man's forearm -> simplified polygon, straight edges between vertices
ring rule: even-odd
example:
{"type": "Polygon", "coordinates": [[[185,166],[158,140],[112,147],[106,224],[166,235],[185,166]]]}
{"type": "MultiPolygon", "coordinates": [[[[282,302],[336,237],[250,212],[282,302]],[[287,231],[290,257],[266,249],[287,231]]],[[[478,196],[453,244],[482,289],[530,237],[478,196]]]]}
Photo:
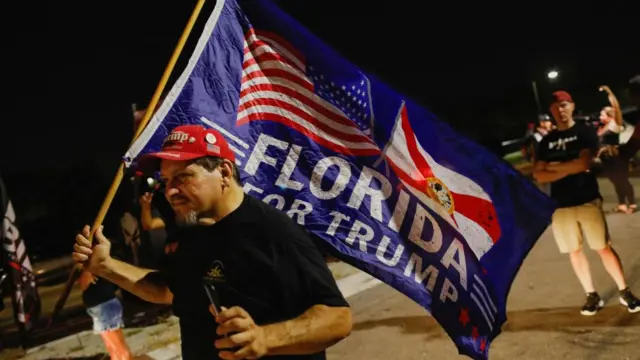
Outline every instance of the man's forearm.
{"type": "Polygon", "coordinates": [[[268,355],[301,355],[318,353],[335,344],[350,334],[352,326],[351,311],[348,307],[330,307],[322,305],[315,305],[298,318],[283,322],[264,326],[268,350],[268,355]]]}
{"type": "Polygon", "coordinates": [[[567,176],[569,174],[560,172],[545,170],[537,170],[535,171],[534,172],[534,177],[538,182],[545,183],[549,183],[557,181],[567,176]]]}
{"type": "Polygon", "coordinates": [[[553,172],[564,173],[568,175],[573,174],[584,172],[589,169],[589,166],[584,159],[576,159],[570,161],[559,163],[549,164],[546,169],[553,172]]]}
{"type": "Polygon", "coordinates": [[[117,285],[123,289],[137,296],[146,301],[154,303],[168,304],[172,304],[173,295],[165,283],[160,279],[157,271],[134,266],[118,260],[111,258],[99,269],[94,273],[117,285]]]}

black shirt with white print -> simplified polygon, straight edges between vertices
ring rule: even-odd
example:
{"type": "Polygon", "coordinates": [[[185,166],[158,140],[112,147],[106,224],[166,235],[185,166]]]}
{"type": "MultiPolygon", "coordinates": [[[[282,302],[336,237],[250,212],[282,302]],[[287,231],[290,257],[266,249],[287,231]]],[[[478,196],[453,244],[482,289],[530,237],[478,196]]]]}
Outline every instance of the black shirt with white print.
{"type": "MultiPolygon", "coordinates": [[[[320,252],[305,229],[275,208],[246,194],[240,207],[213,225],[189,228],[182,232],[174,258],[169,267],[160,271],[174,294],[173,306],[174,314],[180,318],[183,359],[218,359],[219,350],[214,347],[217,325],[208,310],[208,300],[203,285],[204,278],[214,283],[221,305],[227,307],[239,306],[246,310],[258,325],[275,323],[295,318],[301,315],[312,306],[318,304],[334,307],[348,307],[320,252]]],[[[294,359],[317,360],[326,359],[324,351],[316,354],[300,356],[269,356],[264,359],[294,359]]]]}
{"type": "MultiPolygon", "coordinates": [[[[573,160],[578,159],[581,151],[585,149],[591,150],[594,155],[598,151],[599,140],[595,130],[581,123],[577,123],[567,130],[555,130],[551,132],[543,138],[539,145],[539,152],[538,159],[547,163],[560,162],[567,162],[573,160]]],[[[560,208],[577,206],[588,203],[601,197],[596,177],[592,172],[587,171],[581,173],[569,175],[551,184],[551,197],[555,199],[560,208]]]]}

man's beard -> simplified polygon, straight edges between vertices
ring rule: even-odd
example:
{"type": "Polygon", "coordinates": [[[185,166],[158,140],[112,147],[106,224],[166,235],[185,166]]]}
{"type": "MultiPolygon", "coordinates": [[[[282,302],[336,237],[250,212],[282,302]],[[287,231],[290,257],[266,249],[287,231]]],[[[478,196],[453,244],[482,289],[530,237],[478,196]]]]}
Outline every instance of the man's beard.
{"type": "Polygon", "coordinates": [[[192,210],[191,210],[184,215],[177,215],[176,213],[176,222],[177,226],[184,227],[189,227],[198,225],[198,215],[196,211],[192,210]]]}

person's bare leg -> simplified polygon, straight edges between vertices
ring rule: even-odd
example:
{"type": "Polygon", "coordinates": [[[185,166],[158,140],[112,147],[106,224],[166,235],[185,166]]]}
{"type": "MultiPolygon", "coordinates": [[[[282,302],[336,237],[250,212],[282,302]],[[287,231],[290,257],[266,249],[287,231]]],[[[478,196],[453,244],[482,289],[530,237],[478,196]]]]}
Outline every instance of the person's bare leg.
{"type": "Polygon", "coordinates": [[[609,245],[605,248],[597,251],[600,256],[604,266],[607,271],[616,283],[619,290],[623,290],[627,288],[627,285],[624,276],[621,263],[617,255],[609,245]]]}
{"type": "Polygon", "coordinates": [[[132,360],[133,358],[130,350],[126,342],[122,329],[117,329],[115,330],[107,331],[100,333],[106,348],[112,360],[132,360]]]}
{"type": "Polygon", "coordinates": [[[595,292],[595,288],[593,284],[588,260],[582,249],[580,249],[570,253],[570,261],[572,265],[574,272],[578,278],[584,290],[587,294],[595,292]]]}

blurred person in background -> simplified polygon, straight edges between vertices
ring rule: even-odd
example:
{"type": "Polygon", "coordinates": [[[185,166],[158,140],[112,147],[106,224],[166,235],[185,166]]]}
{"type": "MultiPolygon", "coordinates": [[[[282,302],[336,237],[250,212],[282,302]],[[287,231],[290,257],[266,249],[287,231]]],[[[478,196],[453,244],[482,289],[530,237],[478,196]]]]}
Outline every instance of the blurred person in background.
{"type": "Polygon", "coordinates": [[[627,90],[630,102],[636,108],[626,114],[625,115],[625,121],[635,126],[635,130],[630,139],[624,144],[620,146],[619,151],[622,158],[630,160],[636,156],[640,150],[640,75],[636,75],[629,80],[627,90]]]}
{"type": "Polygon", "coordinates": [[[545,136],[555,129],[555,127],[551,119],[548,115],[540,115],[539,118],[538,125],[534,134],[535,139],[539,143],[542,139],[545,136]]]}
{"type": "Polygon", "coordinates": [[[140,214],[142,229],[146,231],[151,231],[160,229],[164,229],[166,233],[164,252],[166,256],[174,253],[178,245],[178,232],[179,228],[175,222],[175,215],[170,205],[162,193],[158,196],[154,196],[156,192],[161,192],[161,186],[154,186],[153,190],[144,192],[139,198],[140,210],[140,214]],[[160,216],[154,216],[153,211],[156,208],[160,216]]]}
{"type": "MultiPolygon", "coordinates": [[[[539,145],[543,138],[556,128],[549,116],[545,114],[538,115],[538,122],[535,124],[531,123],[525,141],[525,145],[523,152],[526,160],[531,163],[535,163],[537,156],[539,145]]],[[[550,183],[543,183],[536,181],[535,183],[541,191],[548,195],[550,194],[550,183]]]]}
{"type": "Polygon", "coordinates": [[[527,138],[526,143],[526,148],[527,160],[531,161],[535,161],[535,155],[537,152],[538,145],[544,136],[554,129],[553,123],[548,115],[539,115],[538,120],[536,124],[530,123],[530,126],[525,137],[527,138]]]}
{"type": "MultiPolygon", "coordinates": [[[[82,299],[87,313],[92,319],[94,333],[99,334],[111,359],[118,360],[129,360],[133,358],[130,349],[126,342],[123,330],[124,326],[123,305],[117,294],[119,287],[105,279],[97,277],[84,269],[77,281],[82,291],[82,299]]],[[[104,222],[108,229],[114,233],[113,240],[113,254],[116,258],[125,259],[124,251],[126,246],[126,230],[122,225],[128,213],[128,200],[131,195],[129,183],[123,182],[117,192],[109,212],[108,212],[104,222]]]]}
{"type": "MultiPolygon", "coordinates": [[[[146,177],[139,171],[136,176],[144,177],[142,184],[144,188],[140,190],[138,201],[140,206],[140,222],[143,230],[148,232],[163,229],[166,234],[164,249],[164,255],[170,255],[175,252],[178,245],[178,234],[179,228],[175,222],[175,215],[169,203],[164,196],[162,184],[158,182],[152,177],[146,177]],[[159,216],[154,216],[154,208],[159,214],[159,216]],[[153,195],[160,192],[160,196],[153,195]]],[[[134,131],[138,128],[146,112],[146,109],[138,109],[134,103],[133,108],[134,131]]],[[[158,102],[157,108],[161,105],[164,100],[162,96],[158,102]]],[[[160,261],[168,260],[164,258],[160,261]]]]}
{"type": "Polygon", "coordinates": [[[621,157],[618,150],[620,143],[620,135],[623,129],[623,123],[622,114],[618,100],[608,86],[602,86],[599,90],[607,93],[611,106],[607,106],[601,110],[599,119],[600,123],[597,132],[600,142],[601,147],[596,156],[602,161],[604,172],[614,186],[618,200],[618,204],[612,211],[629,214],[636,210],[635,196],[633,187],[629,180],[629,160],[621,157]]]}
{"type": "Polygon", "coordinates": [[[100,335],[107,351],[113,360],[128,360],[132,359],[132,354],[126,342],[123,331],[124,326],[123,315],[123,308],[120,299],[116,296],[117,286],[106,280],[95,276],[84,269],[78,281],[80,287],[83,291],[82,298],[88,314],[92,320],[94,333],[100,335]]]}

